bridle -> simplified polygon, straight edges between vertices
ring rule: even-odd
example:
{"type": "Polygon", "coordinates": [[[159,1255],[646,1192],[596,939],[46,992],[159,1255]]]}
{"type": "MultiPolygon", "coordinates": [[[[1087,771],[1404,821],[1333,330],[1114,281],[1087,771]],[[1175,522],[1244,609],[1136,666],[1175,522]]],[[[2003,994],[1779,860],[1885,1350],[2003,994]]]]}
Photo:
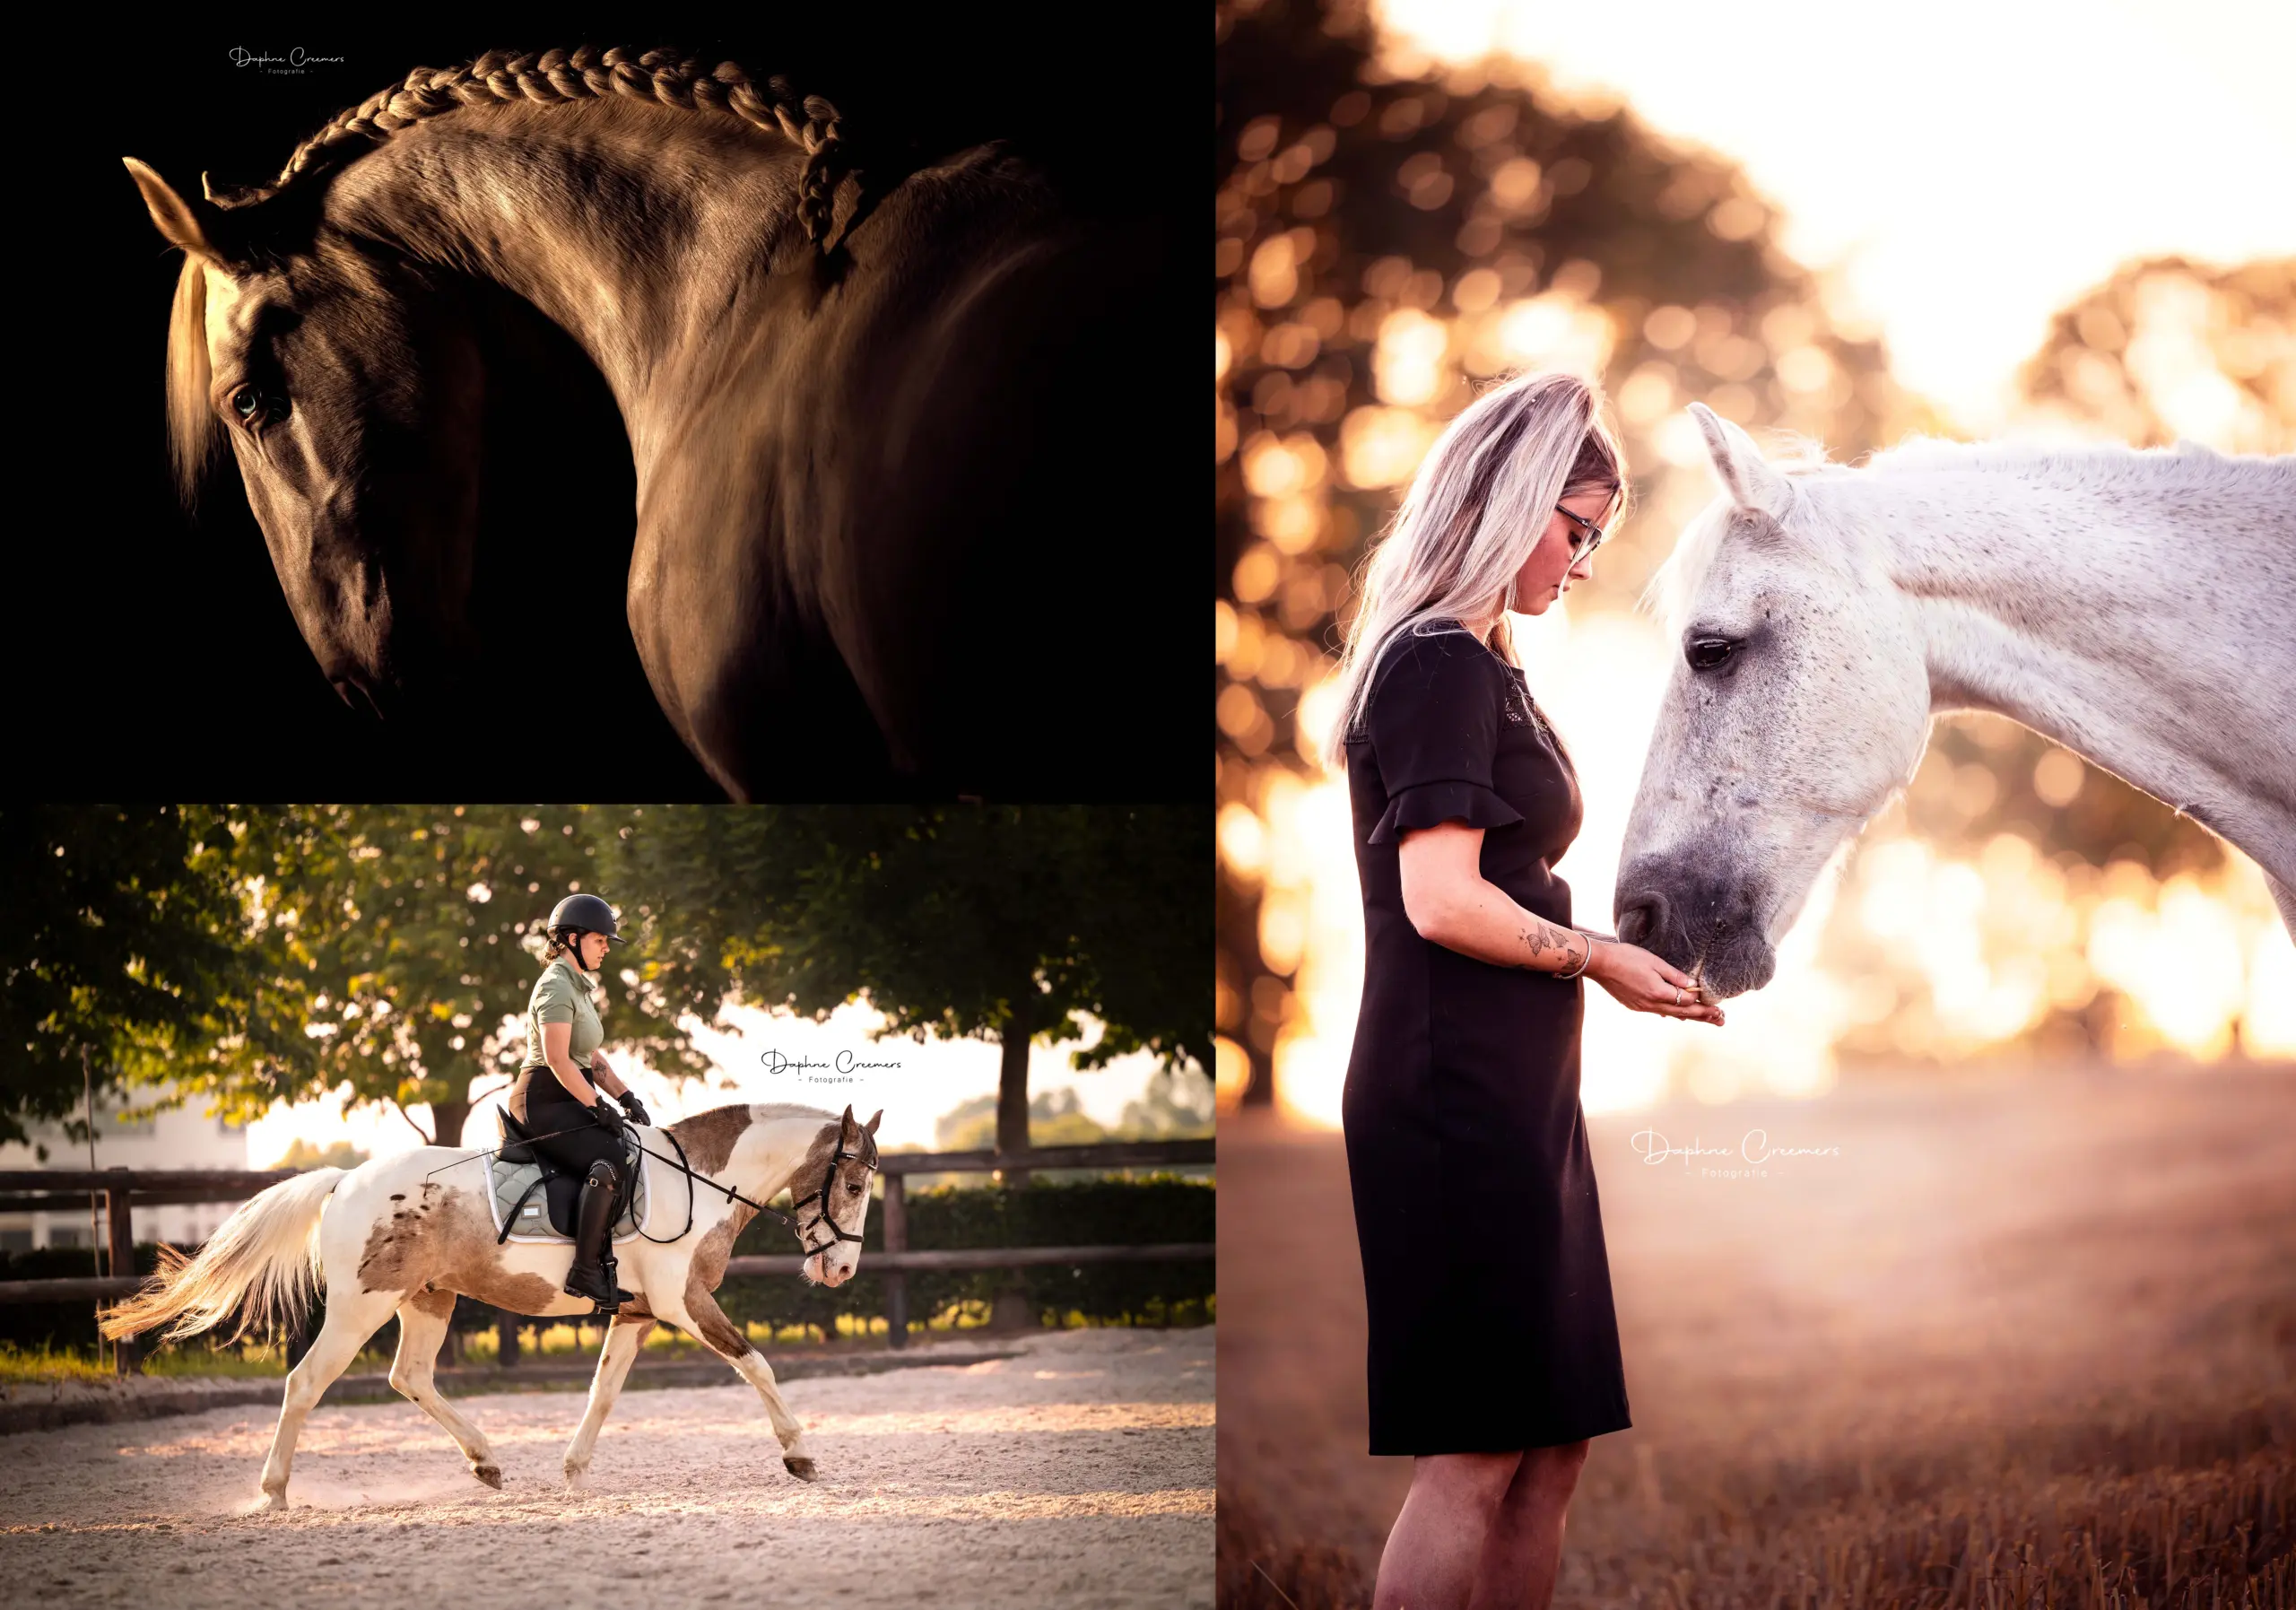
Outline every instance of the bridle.
{"type": "Polygon", "coordinates": [[[793,1210],[818,1201],[820,1212],[811,1223],[801,1226],[792,1219],[775,1212],[774,1215],[791,1227],[807,1258],[832,1251],[839,1241],[859,1244],[865,1240],[863,1234],[848,1231],[838,1225],[830,1214],[831,1193],[837,1182],[839,1163],[849,1158],[860,1162],[863,1153],[846,1151],[841,1139],[829,1164],[821,1187],[805,1197],[792,1199],[793,1210]],[[834,1239],[819,1246],[807,1246],[806,1232],[817,1227],[827,1227],[834,1239]]]}
{"type": "MultiPolygon", "coordinates": [[[[825,1172],[822,1186],[805,1197],[793,1199],[792,1209],[801,1209],[809,1203],[818,1203],[821,1210],[813,1220],[801,1224],[796,1217],[756,1201],[732,1188],[696,1172],[683,1159],[683,1148],[669,1130],[661,1131],[681,1153],[678,1161],[674,1162],[632,1137],[639,1150],[679,1170],[691,1181],[700,1183],[785,1224],[797,1239],[805,1258],[831,1252],[839,1242],[862,1243],[864,1235],[841,1229],[830,1214],[831,1196],[838,1179],[838,1164],[846,1160],[862,1161],[865,1153],[846,1150],[841,1136],[825,1172]],[[833,1239],[817,1245],[808,1244],[807,1232],[816,1228],[827,1228],[833,1239]]],[[[692,1226],[690,1197],[688,1231],[692,1226]]]]}

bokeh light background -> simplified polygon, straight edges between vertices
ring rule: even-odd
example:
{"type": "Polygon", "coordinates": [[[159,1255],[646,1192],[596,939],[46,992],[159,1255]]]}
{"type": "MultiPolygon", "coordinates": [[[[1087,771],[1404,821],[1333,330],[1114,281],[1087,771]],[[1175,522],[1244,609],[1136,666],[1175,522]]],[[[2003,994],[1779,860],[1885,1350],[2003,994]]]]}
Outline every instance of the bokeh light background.
{"type": "MultiPolygon", "coordinates": [[[[1699,399],[1748,427],[1814,437],[1845,462],[1909,435],[2051,434],[2260,453],[2296,448],[2296,213],[2257,194],[2264,176],[2296,170],[2296,106],[2268,78],[2296,49],[2287,10],[1936,6],[1918,18],[1814,6],[1335,4],[1222,4],[1216,266],[1221,1092],[1223,1105],[1273,1101],[1300,1121],[1335,1126],[1361,976],[1361,921],[1344,784],[1313,762],[1355,569],[1436,431],[1491,378],[1518,366],[1571,367],[1605,381],[1631,456],[1638,511],[1566,603],[1518,626],[1531,684],[1570,744],[1587,797],[1586,826],[1562,864],[1579,921],[1606,928],[1622,830],[1672,652],[1636,598],[1713,483],[1684,405],[1699,399]]],[[[2162,805],[2005,718],[1944,718],[1909,788],[1822,878],[1765,990],[1734,1002],[1724,1031],[1631,1014],[1589,988],[1583,1095],[1590,1111],[1639,1106],[1671,1094],[1815,1093],[1864,1066],[2092,1057],[2120,1063],[2296,1057],[2296,955],[2254,864],[2162,805]]]]}

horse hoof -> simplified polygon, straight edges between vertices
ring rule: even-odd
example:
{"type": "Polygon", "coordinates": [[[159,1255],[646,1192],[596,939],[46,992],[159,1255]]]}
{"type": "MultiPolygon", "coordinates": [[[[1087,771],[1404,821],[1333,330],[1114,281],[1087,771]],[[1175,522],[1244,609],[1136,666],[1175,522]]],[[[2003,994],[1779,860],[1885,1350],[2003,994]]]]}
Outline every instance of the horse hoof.
{"type": "Polygon", "coordinates": [[[285,1510],[289,1507],[283,1490],[277,1492],[265,1491],[263,1494],[258,1507],[260,1512],[274,1512],[285,1510]]]}
{"type": "Polygon", "coordinates": [[[479,1481],[491,1488],[500,1490],[504,1485],[500,1467],[492,1465],[480,1465],[473,1467],[473,1473],[479,1481]]]}
{"type": "Polygon", "coordinates": [[[786,1457],[785,1466],[793,1476],[806,1482],[814,1482],[817,1478],[814,1461],[811,1458],[800,1457],[786,1457]]]}

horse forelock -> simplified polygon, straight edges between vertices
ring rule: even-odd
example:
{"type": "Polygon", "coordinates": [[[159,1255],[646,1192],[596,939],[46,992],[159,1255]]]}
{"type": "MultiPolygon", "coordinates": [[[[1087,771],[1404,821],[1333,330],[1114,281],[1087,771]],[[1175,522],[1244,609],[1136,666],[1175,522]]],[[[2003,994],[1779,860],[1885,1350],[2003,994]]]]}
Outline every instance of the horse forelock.
{"type": "Polygon", "coordinates": [[[195,501],[204,473],[213,453],[221,426],[207,399],[212,375],[206,333],[206,259],[187,253],[179,275],[170,317],[166,359],[169,439],[170,460],[179,497],[187,509],[195,501]]]}

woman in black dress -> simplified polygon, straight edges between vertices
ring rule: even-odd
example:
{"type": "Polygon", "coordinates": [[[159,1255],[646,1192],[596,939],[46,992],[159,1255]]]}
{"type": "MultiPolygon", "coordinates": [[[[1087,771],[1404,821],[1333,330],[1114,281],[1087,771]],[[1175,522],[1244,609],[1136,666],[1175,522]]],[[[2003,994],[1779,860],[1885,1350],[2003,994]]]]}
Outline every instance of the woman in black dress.
{"type": "Polygon", "coordinates": [[[1366,914],[1368,966],[1342,1108],[1369,1309],[1370,1453],[1417,1455],[1413,1486],[1382,1555],[1375,1606],[1544,1606],[1552,1594],[1565,1510],[1590,1438],[1631,1425],[1596,1193],[1579,1099],[1580,978],[1593,977],[1629,1007],[1720,1024],[1723,1015],[1690,978],[1652,953],[1571,924],[1570,887],[1552,870],[1580,828],[1581,803],[1571,761],[1514,664],[1505,616],[1541,614],[1586,567],[1622,498],[1622,460],[1592,387],[1570,375],[1518,377],[1471,405],[1432,448],[1371,565],[1338,683],[1344,700],[1333,748],[1348,772],[1366,914]]]}

